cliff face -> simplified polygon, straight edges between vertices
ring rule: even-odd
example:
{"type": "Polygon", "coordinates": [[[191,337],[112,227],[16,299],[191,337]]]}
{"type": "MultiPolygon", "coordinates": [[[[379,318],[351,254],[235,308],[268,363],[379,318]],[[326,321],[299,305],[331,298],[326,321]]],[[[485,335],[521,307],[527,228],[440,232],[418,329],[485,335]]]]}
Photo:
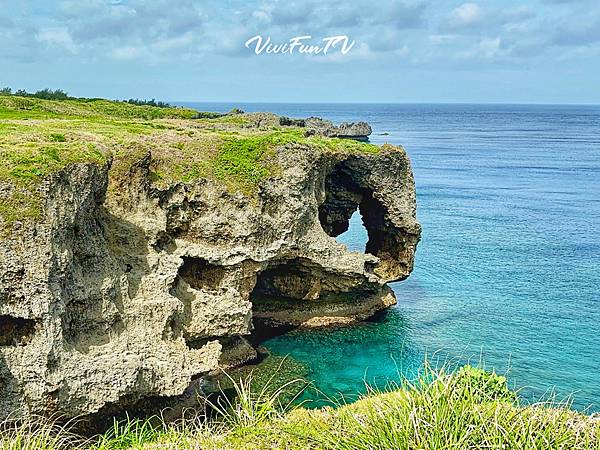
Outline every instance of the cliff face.
{"type": "MultiPolygon", "coordinates": [[[[396,302],[386,282],[405,279],[411,271],[420,228],[415,219],[415,189],[409,161],[403,148],[387,146],[375,153],[333,152],[305,143],[285,143],[276,147],[272,157],[278,170],[260,182],[255,196],[233,192],[217,181],[204,178],[156,183],[156,151],[145,151],[125,162],[73,163],[46,177],[37,189],[43,203],[40,220],[17,222],[0,242],[0,417],[59,413],[67,417],[95,413],[111,406],[130,404],[149,396],[179,396],[194,379],[216,368],[223,350],[232,351],[232,346],[248,347],[242,337],[269,326],[317,326],[361,320],[396,302]],[[358,208],[362,214],[369,238],[365,254],[351,253],[333,238],[347,229],[350,216],[358,208]]],[[[13,189],[0,183],[0,191],[13,189]]]]}

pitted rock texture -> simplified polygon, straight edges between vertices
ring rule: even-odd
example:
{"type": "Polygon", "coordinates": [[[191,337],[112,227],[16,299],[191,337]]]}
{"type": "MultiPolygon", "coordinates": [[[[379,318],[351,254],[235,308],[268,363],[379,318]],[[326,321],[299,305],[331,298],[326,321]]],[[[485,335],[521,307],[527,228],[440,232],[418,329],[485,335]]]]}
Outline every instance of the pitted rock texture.
{"type": "Polygon", "coordinates": [[[368,137],[372,134],[372,130],[369,124],[365,122],[349,123],[342,123],[338,126],[335,126],[331,121],[316,117],[311,117],[303,121],[309,135],[318,135],[327,137],[348,138],[359,140],[368,140],[368,137]]]}
{"type": "Polygon", "coordinates": [[[256,198],[228,192],[220,183],[204,180],[158,187],[152,181],[153,156],[148,152],[115,177],[110,165],[74,164],[47,178],[40,189],[44,199],[43,217],[35,223],[25,223],[0,240],[0,418],[59,413],[66,417],[93,414],[109,406],[130,404],[147,397],[181,395],[192,381],[216,368],[225,345],[229,365],[240,364],[254,354],[243,338],[253,331],[253,312],[259,319],[255,325],[317,326],[362,319],[396,302],[386,282],[405,279],[412,269],[420,228],[415,218],[415,192],[410,163],[402,147],[384,146],[379,153],[349,154],[328,152],[297,143],[277,148],[276,160],[282,171],[261,182],[256,198]],[[358,207],[369,235],[366,253],[351,253],[333,238],[347,229],[350,216],[358,207]]]}

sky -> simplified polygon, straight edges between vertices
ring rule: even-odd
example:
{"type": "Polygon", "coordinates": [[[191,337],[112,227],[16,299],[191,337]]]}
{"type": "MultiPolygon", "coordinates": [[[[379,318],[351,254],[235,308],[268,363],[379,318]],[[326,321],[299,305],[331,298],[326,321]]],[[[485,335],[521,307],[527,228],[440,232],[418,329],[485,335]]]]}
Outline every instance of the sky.
{"type": "Polygon", "coordinates": [[[118,98],[154,98],[165,101],[314,102],[431,102],[600,104],[600,0],[490,0],[486,1],[422,0],[347,1],[321,0],[292,1],[276,0],[251,1],[225,0],[63,0],[0,0],[0,85],[32,91],[43,88],[62,89],[75,96],[118,98]],[[244,46],[254,35],[279,46],[298,36],[311,36],[302,42],[323,46],[329,36],[347,36],[352,47],[344,54],[339,43],[326,54],[300,53],[297,46],[292,53],[256,53],[255,45],[244,46]]]}

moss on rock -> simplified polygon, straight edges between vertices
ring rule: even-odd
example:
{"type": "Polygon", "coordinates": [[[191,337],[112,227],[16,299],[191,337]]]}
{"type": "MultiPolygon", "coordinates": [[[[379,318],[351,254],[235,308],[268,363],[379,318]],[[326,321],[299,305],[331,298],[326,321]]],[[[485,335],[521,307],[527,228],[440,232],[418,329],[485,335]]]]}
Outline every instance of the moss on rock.
{"type": "Polygon", "coordinates": [[[380,148],[371,144],[345,139],[305,136],[303,128],[280,126],[276,115],[261,113],[239,114],[207,114],[184,108],[160,108],[99,99],[51,100],[13,96],[0,96],[0,183],[7,188],[0,190],[0,228],[7,232],[15,222],[41,218],[42,202],[38,187],[45,178],[71,164],[80,163],[104,164],[108,158],[114,158],[110,178],[128,176],[128,167],[149,151],[152,155],[152,180],[160,187],[179,182],[188,183],[205,178],[221,183],[229,190],[253,197],[261,181],[280,172],[275,157],[277,147],[293,144],[308,145],[323,152],[368,153],[378,152],[380,148]]]}

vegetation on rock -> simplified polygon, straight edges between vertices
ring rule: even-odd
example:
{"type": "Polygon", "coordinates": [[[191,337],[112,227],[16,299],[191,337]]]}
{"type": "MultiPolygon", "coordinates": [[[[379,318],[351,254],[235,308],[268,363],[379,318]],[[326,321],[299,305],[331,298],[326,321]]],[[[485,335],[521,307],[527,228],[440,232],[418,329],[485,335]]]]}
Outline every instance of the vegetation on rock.
{"type": "Polygon", "coordinates": [[[39,190],[40,183],[47,177],[72,164],[88,162],[102,164],[110,158],[114,159],[111,176],[123,175],[129,165],[146,152],[152,152],[154,178],[157,183],[188,182],[203,178],[221,182],[230,190],[252,196],[261,180],[278,173],[274,156],[277,147],[290,144],[310,145],[323,151],[364,152],[378,152],[378,146],[344,139],[332,139],[315,136],[305,137],[302,128],[279,125],[279,118],[257,114],[245,114],[238,110],[228,114],[207,113],[150,102],[133,100],[126,102],[111,101],[100,99],[72,99],[61,91],[46,90],[31,94],[19,92],[12,96],[10,89],[4,89],[0,99],[0,229],[7,231],[14,222],[38,218],[43,207],[39,190]]]}
{"type": "Polygon", "coordinates": [[[234,402],[215,404],[216,415],[212,418],[198,417],[185,422],[166,424],[157,418],[145,420],[133,419],[115,423],[104,435],[88,439],[78,438],[66,429],[50,425],[33,426],[29,424],[13,427],[6,425],[0,436],[0,448],[7,450],[79,448],[93,450],[132,449],[339,449],[465,449],[488,448],[533,449],[600,449],[600,420],[571,411],[566,404],[520,405],[516,394],[507,388],[505,377],[467,366],[453,373],[428,369],[418,380],[385,392],[371,392],[356,403],[310,410],[281,401],[282,389],[254,392],[248,388],[253,383],[247,378],[233,379],[238,396],[234,402]]]}
{"type": "MultiPolygon", "coordinates": [[[[68,93],[60,89],[54,90],[47,88],[30,93],[22,89],[15,91],[13,95],[13,89],[9,87],[0,88],[0,96],[8,96],[12,95],[20,97],[29,97],[50,100],[79,100],[81,101],[100,100],[96,99],[78,98],[69,96],[68,93]]],[[[153,98],[149,100],[145,99],[138,99],[130,98],[130,99],[122,101],[130,104],[140,106],[149,106],[163,108],[170,108],[173,106],[165,102],[157,101],[153,98]]]]}

